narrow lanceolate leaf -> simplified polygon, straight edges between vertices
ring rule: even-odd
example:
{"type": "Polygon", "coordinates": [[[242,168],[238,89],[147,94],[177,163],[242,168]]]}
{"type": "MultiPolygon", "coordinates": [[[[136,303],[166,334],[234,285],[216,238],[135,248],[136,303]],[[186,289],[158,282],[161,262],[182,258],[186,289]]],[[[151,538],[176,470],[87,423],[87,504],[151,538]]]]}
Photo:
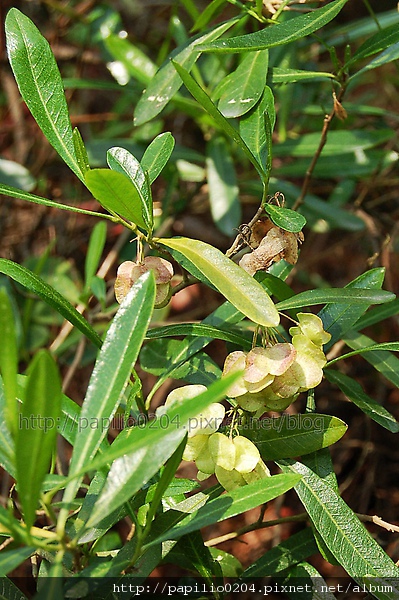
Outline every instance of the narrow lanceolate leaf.
{"type": "Polygon", "coordinates": [[[90,286],[90,283],[98,268],[99,264],[106,240],[107,230],[105,222],[98,222],[94,228],[90,236],[89,244],[85,261],[85,289],[88,290],[90,286]]]}
{"type": "Polygon", "coordinates": [[[354,380],[346,375],[335,370],[325,369],[324,373],[327,380],[338,386],[348,399],[352,401],[356,405],[366,414],[376,422],[393,433],[399,432],[399,424],[394,417],[381,405],[365,393],[360,385],[354,380]]]}
{"type": "Polygon", "coordinates": [[[140,201],[141,215],[147,230],[152,230],[153,224],[153,210],[151,190],[144,172],[139,161],[126,149],[119,147],[113,147],[107,153],[107,160],[110,168],[127,176],[137,191],[140,201]]]}
{"type": "Polygon", "coordinates": [[[25,200],[34,203],[55,208],[98,217],[114,221],[117,219],[110,215],[98,213],[94,211],[87,210],[72,206],[66,205],[50,200],[49,200],[14,187],[8,186],[4,184],[0,184],[0,194],[11,197],[25,200]]]}
{"type": "Polygon", "coordinates": [[[75,153],[77,161],[81,171],[83,174],[90,169],[89,161],[87,151],[85,146],[81,135],[78,129],[75,127],[73,131],[73,140],[75,153]]]}
{"type": "MultiPolygon", "coordinates": [[[[393,134],[392,130],[386,129],[371,131],[360,130],[344,131],[333,131],[329,132],[327,143],[324,147],[322,153],[322,157],[334,156],[340,156],[344,153],[357,153],[361,150],[367,150],[385,142],[392,138],[393,134]]],[[[319,144],[320,138],[319,133],[310,133],[303,135],[296,139],[289,139],[281,143],[274,146],[274,156],[307,157],[313,156],[319,144]]]]}
{"type": "Polygon", "coordinates": [[[192,264],[194,272],[200,272],[233,305],[246,316],[254,322],[267,327],[276,327],[279,322],[279,315],[271,299],[261,285],[256,281],[244,270],[225,256],[217,249],[201,241],[181,237],[169,239],[158,239],[157,241],[178,257],[185,257],[188,261],[187,269],[192,264]]]}
{"type": "Polygon", "coordinates": [[[201,44],[199,48],[202,51],[227,52],[237,52],[255,50],[262,50],[291,42],[304,37],[316,31],[331,21],[341,10],[347,0],[337,0],[321,8],[295,18],[289,20],[281,24],[270,26],[261,31],[224,40],[220,40],[205,44],[201,44]]]}
{"type": "Polygon", "coordinates": [[[262,95],[265,86],[268,67],[268,50],[247,53],[231,78],[229,78],[229,83],[223,88],[223,92],[219,101],[218,108],[223,115],[228,118],[232,118],[239,117],[247,113],[258,101],[262,95]]]}
{"type": "Polygon", "coordinates": [[[242,487],[236,489],[215,499],[209,501],[203,506],[180,521],[179,524],[172,528],[167,532],[150,543],[152,544],[167,540],[176,539],[184,535],[201,528],[240,514],[267,502],[286,492],[297,484],[300,478],[298,476],[294,478],[279,474],[272,477],[267,477],[242,487]]]}
{"type": "MultiPolygon", "coordinates": [[[[181,323],[183,324],[170,325],[154,328],[148,330],[146,336],[147,339],[157,339],[174,336],[186,336],[207,337],[215,339],[222,339],[250,350],[252,346],[252,341],[237,333],[208,325],[191,323],[181,323]]],[[[164,360],[166,357],[164,354],[164,360]]]]}
{"type": "Polygon", "coordinates": [[[259,103],[241,118],[239,122],[239,132],[244,142],[262,166],[269,176],[271,169],[272,145],[272,134],[275,122],[275,110],[273,93],[269,86],[265,86],[262,98],[259,103]]]}
{"type": "Polygon", "coordinates": [[[101,168],[103,169],[92,169],[85,174],[85,182],[89,190],[102,206],[111,212],[111,214],[116,214],[132,222],[142,228],[147,228],[142,213],[142,205],[140,196],[136,188],[126,175],[116,171],[101,168]]]}
{"type": "MultiPolygon", "coordinates": [[[[93,371],[82,407],[80,418],[81,422],[89,424],[76,438],[70,465],[70,476],[81,472],[82,468],[92,460],[108,430],[107,423],[109,424],[118,407],[136,360],[152,314],[155,297],[155,284],[153,275],[151,271],[142,276],[133,286],[122,303],[108,331],[93,371]],[[97,422],[96,428],[89,425],[97,422]]],[[[79,481],[74,481],[68,487],[65,493],[64,502],[70,502],[79,486],[79,481]]]]}
{"type": "MultiPolygon", "coordinates": [[[[136,107],[134,117],[134,122],[136,126],[140,125],[153,118],[164,108],[181,87],[182,83],[171,62],[168,59],[160,68],[151,81],[139,101],[136,107]]],[[[204,34],[199,34],[192,38],[172,52],[169,58],[173,58],[178,64],[184,66],[189,72],[201,54],[197,49],[198,44],[203,43],[217,39],[233,25],[238,19],[234,18],[217,26],[204,34]]]]}
{"type": "Polygon", "coordinates": [[[325,290],[311,290],[300,293],[288,299],[277,304],[277,308],[281,311],[293,308],[297,308],[319,304],[335,303],[336,302],[342,303],[359,304],[363,303],[374,304],[378,304],[391,301],[396,297],[393,293],[382,290],[378,290],[339,288],[330,288],[325,290]]]}
{"type": "MultiPolygon", "coordinates": [[[[301,474],[302,478],[296,486],[295,489],[314,526],[321,536],[327,547],[346,571],[350,577],[359,580],[366,575],[384,578],[399,578],[399,570],[388,556],[368,532],[353,512],[335,491],[312,471],[299,462],[282,461],[278,464],[286,472],[301,474]]],[[[397,598],[398,591],[394,590],[391,599],[397,598]]]]}
{"type": "Polygon", "coordinates": [[[55,362],[47,351],[41,350],[35,356],[29,367],[25,395],[20,414],[16,442],[16,459],[17,487],[26,525],[28,529],[33,525],[43,480],[48,472],[50,465],[52,454],[55,449],[57,426],[61,412],[61,382],[55,362]]]}
{"type": "Polygon", "coordinates": [[[221,113],[201,86],[195,80],[187,70],[174,61],[171,62],[189,91],[197,101],[213,118],[222,131],[230,137],[241,149],[250,161],[255,167],[263,181],[265,178],[266,172],[264,168],[246,144],[239,133],[221,113]]]}
{"type": "Polygon", "coordinates": [[[293,83],[299,81],[310,81],[330,79],[334,79],[335,75],[327,72],[309,71],[297,69],[275,67],[270,69],[270,74],[272,83],[293,83]]]}
{"type": "MultiPolygon", "coordinates": [[[[318,316],[322,319],[325,329],[330,333],[332,337],[329,343],[324,347],[327,349],[343,336],[361,316],[365,314],[371,303],[358,304],[344,303],[338,302],[323,307],[318,316]]],[[[381,268],[375,268],[364,273],[345,286],[345,290],[350,289],[369,289],[380,290],[384,281],[385,269],[381,268]]]]}
{"type": "Polygon", "coordinates": [[[291,458],[311,453],[335,443],[346,433],[347,425],[338,418],[319,414],[299,414],[297,415],[287,415],[277,418],[269,418],[251,422],[245,427],[240,428],[240,433],[253,441],[259,449],[261,455],[264,460],[275,460],[281,458],[291,458]]]}
{"type": "Polygon", "coordinates": [[[147,85],[155,75],[157,68],[155,64],[137,47],[131,43],[128,39],[122,38],[115,34],[111,34],[104,39],[104,44],[107,49],[115,60],[122,63],[130,75],[145,85],[147,85]]]}
{"type": "Polygon", "coordinates": [[[238,227],[241,221],[241,207],[238,194],[239,190],[237,183],[234,165],[228,146],[224,137],[216,136],[207,144],[207,155],[206,159],[207,177],[209,189],[209,197],[212,217],[216,225],[221,232],[230,237],[234,229],[238,227]]]}
{"type": "Polygon", "coordinates": [[[15,465],[15,447],[14,440],[12,437],[11,432],[6,420],[6,401],[4,393],[4,385],[2,385],[0,379],[0,464],[3,468],[8,473],[16,480],[15,465]]]}
{"type": "MultiPolygon", "coordinates": [[[[362,357],[368,362],[374,366],[374,368],[390,381],[397,387],[399,387],[399,359],[387,349],[385,350],[378,349],[376,350],[370,350],[362,353],[362,357]]],[[[358,351],[372,346],[375,344],[374,340],[366,336],[353,331],[348,331],[343,338],[344,342],[351,348],[358,351]]]]}
{"type": "Polygon", "coordinates": [[[0,272],[10,277],[24,287],[38,296],[77,328],[98,347],[101,347],[102,341],[100,337],[97,333],[86,320],[62,295],[36,275],[24,267],[7,259],[0,259],[0,272]]]}
{"type": "Polygon", "coordinates": [[[5,423],[10,433],[15,435],[17,430],[17,418],[18,414],[17,397],[18,350],[14,316],[11,303],[6,288],[0,288],[0,329],[3,341],[0,345],[0,372],[4,386],[5,402],[4,411],[5,423]]]}
{"type": "Polygon", "coordinates": [[[6,29],[7,47],[9,58],[13,72],[22,96],[29,109],[45,136],[61,157],[77,176],[84,182],[83,175],[76,157],[69,115],[60,74],[49,44],[29,18],[15,8],[11,8],[6,18],[6,29]]]}
{"type": "Polygon", "coordinates": [[[86,526],[90,528],[125,502],[134,494],[155,474],[181,443],[190,427],[190,421],[198,416],[204,408],[212,402],[220,400],[225,394],[228,386],[224,380],[220,380],[211,385],[207,391],[161,413],[153,420],[147,423],[142,427],[134,427],[121,433],[108,451],[94,461],[94,465],[101,461],[113,462],[104,486],[91,513],[86,526]]]}
{"type": "Polygon", "coordinates": [[[306,562],[301,562],[288,570],[286,577],[281,584],[281,590],[287,590],[287,596],[293,600],[305,600],[309,595],[314,600],[336,600],[336,596],[331,592],[334,587],[327,585],[326,581],[322,578],[320,574],[313,566],[306,562]],[[299,591],[297,584],[298,580],[301,582],[302,586],[299,591]]]}
{"type": "Polygon", "coordinates": [[[379,52],[381,52],[399,42],[399,23],[395,23],[390,26],[378,31],[377,33],[365,41],[344,65],[345,69],[349,66],[360,60],[362,60],[379,52]]]}
{"type": "Polygon", "coordinates": [[[304,560],[317,552],[317,546],[311,528],[307,527],[306,529],[294,534],[267,552],[247,568],[240,576],[240,580],[246,580],[258,577],[272,576],[304,560]]]}
{"type": "Polygon", "coordinates": [[[157,136],[146,149],[141,160],[141,165],[143,170],[148,173],[150,184],[157,178],[167,163],[171,155],[174,148],[175,142],[173,135],[168,131],[157,136]]]}
{"type": "MultiPolygon", "coordinates": [[[[15,569],[23,562],[27,559],[36,551],[36,547],[23,547],[21,548],[16,548],[12,550],[3,550],[0,555],[0,577],[5,578],[7,574],[15,569]]],[[[2,595],[3,598],[13,598],[13,596],[2,595]]],[[[21,596],[17,595],[19,596],[14,596],[15,600],[20,600],[21,596]]],[[[4,578],[3,580],[3,586],[4,584],[4,578]]]]}
{"type": "Polygon", "coordinates": [[[352,80],[365,72],[381,66],[388,63],[398,59],[399,57],[399,42],[397,42],[382,52],[375,58],[368,63],[365,67],[350,77],[350,80],[352,80]]]}

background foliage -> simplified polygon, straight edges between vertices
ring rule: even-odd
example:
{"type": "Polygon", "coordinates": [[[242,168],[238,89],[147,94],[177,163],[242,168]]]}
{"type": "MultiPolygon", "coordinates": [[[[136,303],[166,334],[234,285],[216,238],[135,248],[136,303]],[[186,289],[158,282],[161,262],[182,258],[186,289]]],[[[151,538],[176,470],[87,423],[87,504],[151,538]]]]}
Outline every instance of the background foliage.
{"type": "MultiPolygon", "coordinates": [[[[183,1],[171,3],[23,2],[0,6],[7,33],[8,59],[2,30],[0,172],[1,199],[0,322],[6,344],[0,350],[2,380],[1,463],[3,470],[0,571],[7,579],[6,598],[16,592],[12,577],[25,575],[37,581],[38,597],[63,597],[61,575],[96,578],[195,573],[211,584],[229,576],[242,583],[270,575],[289,581],[299,577],[350,577],[360,584],[397,576],[397,451],[395,442],[398,429],[398,301],[394,299],[398,282],[397,127],[397,58],[399,54],[399,16],[390,4],[338,0],[325,4],[295,4],[296,10],[283,10],[287,3],[271,3],[268,14],[259,2],[183,1]],[[223,494],[220,486],[197,488],[192,464],[182,463],[185,426],[202,408],[225,397],[229,382],[219,378],[225,357],[231,350],[251,348],[254,325],[277,326],[270,294],[280,311],[292,319],[307,308],[321,317],[332,338],[324,347],[328,360],[322,384],[294,404],[268,428],[249,432],[274,474],[266,486],[262,480],[223,494]],[[278,192],[284,195],[286,213],[274,203],[265,206],[268,216],[283,229],[298,232],[307,223],[298,263],[275,262],[269,272],[246,278],[226,256],[241,224],[250,222],[262,201],[278,192]],[[169,305],[152,311],[157,283],[150,273],[138,282],[117,312],[113,288],[117,266],[141,252],[140,238],[175,263],[177,288],[169,305]],[[167,428],[160,419],[147,422],[173,387],[187,383],[208,385],[210,390],[169,411],[167,428]],[[32,413],[58,425],[58,453],[54,427],[20,427],[32,413]],[[183,269],[202,282],[187,287],[183,269]],[[379,515],[367,532],[362,522],[379,515]]],[[[279,334],[293,324],[284,317],[279,334]]]]}

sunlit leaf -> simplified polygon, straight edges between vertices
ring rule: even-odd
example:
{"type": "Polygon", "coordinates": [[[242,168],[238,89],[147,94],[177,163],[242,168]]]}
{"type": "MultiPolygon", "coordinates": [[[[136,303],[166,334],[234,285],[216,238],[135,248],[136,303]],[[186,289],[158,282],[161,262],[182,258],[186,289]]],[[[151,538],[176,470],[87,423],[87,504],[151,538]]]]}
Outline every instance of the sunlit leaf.
{"type": "Polygon", "coordinates": [[[323,7],[291,19],[283,23],[267,27],[261,31],[205,44],[201,44],[200,50],[204,51],[223,52],[238,52],[254,50],[260,50],[273,47],[300,39],[312,33],[331,21],[340,11],[348,0],[337,0],[323,7]]]}
{"type": "Polygon", "coordinates": [[[264,460],[274,460],[282,458],[291,458],[311,453],[335,443],[347,432],[347,425],[338,418],[319,414],[299,414],[295,415],[286,415],[276,418],[268,418],[260,420],[252,421],[240,428],[240,433],[253,441],[258,448],[264,460]]]}
{"type": "Polygon", "coordinates": [[[345,395],[367,415],[376,422],[393,433],[399,432],[399,424],[394,417],[379,403],[367,395],[357,381],[338,371],[330,369],[324,369],[325,377],[332,383],[338,386],[345,395]]]}
{"type": "Polygon", "coordinates": [[[10,62],[22,96],[34,118],[48,140],[66,163],[83,182],[83,175],[76,156],[73,140],[72,130],[61,77],[51,49],[47,41],[28,17],[15,8],[11,8],[6,17],[6,26],[7,48],[10,62]]]}
{"type": "Polygon", "coordinates": [[[249,274],[214,247],[200,241],[182,237],[169,239],[158,239],[157,241],[164,246],[173,254],[185,257],[194,266],[194,270],[200,271],[233,305],[251,320],[267,327],[276,327],[279,321],[279,316],[272,301],[264,289],[249,274]]]}
{"type": "Polygon", "coordinates": [[[223,115],[227,118],[232,118],[239,117],[245,114],[257,103],[261,96],[265,86],[268,67],[268,50],[245,53],[239,66],[229,79],[229,84],[224,87],[223,91],[218,104],[218,108],[223,115]]]}

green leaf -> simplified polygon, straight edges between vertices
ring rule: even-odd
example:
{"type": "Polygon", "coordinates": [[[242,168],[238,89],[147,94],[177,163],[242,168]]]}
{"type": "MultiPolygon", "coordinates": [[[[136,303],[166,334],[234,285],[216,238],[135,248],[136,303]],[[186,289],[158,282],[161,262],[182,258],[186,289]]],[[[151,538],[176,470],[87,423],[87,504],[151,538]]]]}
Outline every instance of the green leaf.
{"type": "Polygon", "coordinates": [[[399,299],[396,299],[391,302],[381,306],[376,307],[368,311],[355,322],[352,328],[356,330],[361,330],[367,327],[369,327],[399,313],[399,299]]]}
{"type": "Polygon", "coordinates": [[[204,90],[187,71],[176,62],[172,61],[172,63],[188,90],[202,107],[212,116],[216,123],[224,133],[231,137],[236,144],[242,149],[244,153],[257,170],[262,179],[265,179],[266,174],[263,167],[243,140],[238,132],[221,113],[204,90]]]}
{"type": "Polygon", "coordinates": [[[360,60],[367,58],[372,55],[381,52],[399,42],[399,23],[395,23],[381,30],[380,30],[362,44],[345,64],[344,67],[346,69],[351,65],[360,60]]]}
{"type": "Polygon", "coordinates": [[[37,181],[24,166],[14,161],[0,158],[0,183],[8,185],[15,186],[29,192],[36,187],[37,181]]]}
{"type": "Polygon", "coordinates": [[[51,459],[56,443],[57,430],[61,409],[61,380],[54,360],[47,351],[40,350],[34,357],[29,367],[24,400],[21,409],[16,440],[15,454],[16,458],[17,487],[26,525],[29,531],[36,518],[36,511],[43,481],[49,470],[51,459]]]}
{"type": "MultiPolygon", "coordinates": [[[[322,152],[322,157],[340,156],[343,153],[357,152],[368,149],[386,142],[393,137],[393,131],[386,128],[374,131],[358,130],[346,131],[342,130],[330,131],[325,145],[322,152]]],[[[290,139],[274,146],[273,151],[275,157],[282,157],[286,156],[295,157],[299,156],[306,157],[312,157],[317,150],[320,142],[320,133],[316,132],[302,135],[296,139],[290,139]]]]}
{"type": "Polygon", "coordinates": [[[242,117],[239,122],[239,132],[244,142],[262,166],[269,177],[271,169],[272,149],[272,134],[276,118],[273,93],[269,86],[265,86],[263,96],[258,104],[242,117]]]}
{"type": "Polygon", "coordinates": [[[91,470],[114,461],[108,474],[106,482],[86,525],[92,527],[131,497],[152,477],[173,453],[185,437],[191,419],[196,417],[210,402],[216,402],[224,396],[229,384],[226,378],[211,385],[207,391],[174,407],[170,407],[165,413],[161,413],[153,420],[141,426],[126,429],[119,435],[110,448],[101,457],[97,457],[92,463],[80,461],[80,467],[91,470]]]}
{"type": "Polygon", "coordinates": [[[264,206],[264,210],[269,216],[273,223],[284,230],[296,233],[302,230],[306,224],[306,220],[304,216],[297,212],[292,210],[266,203],[264,206]]]}
{"type": "MultiPolygon", "coordinates": [[[[3,550],[0,555],[0,577],[3,579],[9,573],[15,569],[23,562],[31,556],[36,550],[36,548],[32,546],[33,547],[27,547],[17,548],[10,550],[3,550]]],[[[10,596],[0,596],[2,599],[10,598],[10,596]]]]}
{"type": "Polygon", "coordinates": [[[219,564],[222,571],[223,577],[228,578],[232,578],[236,579],[242,571],[242,566],[240,562],[236,557],[231,554],[220,549],[215,547],[209,547],[210,552],[214,560],[219,564]]]}
{"type": "MultiPolygon", "coordinates": [[[[378,164],[380,171],[398,162],[398,154],[394,151],[388,149],[375,149],[348,152],[344,152],[340,155],[335,155],[333,160],[328,156],[320,156],[313,172],[314,177],[318,178],[333,179],[339,179],[341,182],[346,177],[345,185],[354,185],[354,179],[364,178],[367,175],[371,175],[375,170],[375,165],[378,164]]],[[[288,163],[284,162],[273,171],[277,177],[290,177],[294,178],[301,177],[307,169],[309,165],[309,158],[297,158],[294,162],[288,163]]],[[[342,194],[338,201],[342,204],[342,194]]]]}
{"type": "Polygon", "coordinates": [[[130,75],[145,85],[149,84],[152,79],[155,75],[157,67],[138,47],[134,45],[127,39],[122,38],[115,34],[111,34],[103,40],[106,48],[115,60],[121,62],[130,75]]]}
{"type": "MultiPolygon", "coordinates": [[[[198,352],[208,344],[213,339],[208,337],[194,338],[190,336],[179,342],[176,340],[170,340],[170,346],[168,343],[168,351],[163,356],[161,363],[163,367],[162,371],[149,396],[151,398],[168,377],[173,377],[187,360],[198,352]]],[[[222,323],[225,325],[237,323],[243,319],[243,315],[233,306],[229,302],[225,302],[203,320],[202,323],[217,326],[222,323]]],[[[145,346],[142,352],[147,352],[145,346]]]]}
{"type": "MultiPolygon", "coordinates": [[[[301,207],[301,213],[305,216],[310,226],[320,219],[324,219],[330,228],[338,228],[350,231],[359,231],[364,229],[364,223],[358,216],[340,208],[335,205],[331,205],[325,201],[313,194],[308,193],[305,197],[303,205],[301,207]]],[[[271,178],[269,193],[273,194],[277,192],[283,193],[287,199],[290,198],[293,204],[295,199],[300,195],[300,188],[285,180],[271,178]]],[[[261,186],[259,185],[259,193],[261,193],[261,186]]]]}
{"type": "Polygon", "coordinates": [[[328,548],[346,571],[351,578],[359,579],[366,575],[385,578],[398,578],[399,570],[388,556],[368,532],[353,512],[333,489],[312,471],[300,462],[282,461],[278,465],[286,472],[296,473],[303,476],[295,488],[295,489],[315,528],[319,532],[328,548]]]}
{"type": "MultiPolygon", "coordinates": [[[[136,106],[134,117],[134,124],[137,126],[141,125],[158,115],[180,88],[182,83],[169,59],[160,68],[152,79],[136,106]]],[[[206,33],[198,34],[174,50],[171,54],[169,58],[173,58],[175,62],[190,71],[200,55],[200,51],[197,50],[198,44],[218,38],[240,19],[234,18],[217,26],[206,33]]]]}
{"type": "Polygon", "coordinates": [[[270,26],[260,31],[253,33],[200,45],[199,49],[203,51],[226,52],[239,52],[253,50],[260,50],[277,46],[291,42],[302,38],[310,34],[319,29],[328,23],[338,14],[348,0],[337,0],[321,8],[288,20],[280,24],[270,26]]]}
{"type": "Polygon", "coordinates": [[[374,304],[378,304],[392,301],[395,296],[391,292],[380,290],[361,289],[359,288],[353,289],[347,288],[339,288],[317,289],[302,292],[288,299],[278,303],[276,306],[279,311],[281,311],[293,308],[298,308],[320,304],[337,303],[362,304],[360,303],[374,304]]]}
{"type": "Polygon", "coordinates": [[[218,12],[225,2],[225,0],[213,0],[207,4],[196,20],[191,30],[192,31],[202,30],[209,22],[212,18],[216,12],[218,12]]]}
{"type": "Polygon", "coordinates": [[[273,84],[279,84],[294,83],[300,81],[310,81],[330,79],[334,79],[336,77],[333,73],[314,71],[310,71],[298,69],[274,67],[269,70],[270,77],[273,84]]]}
{"type": "Polygon", "coordinates": [[[158,543],[162,541],[176,539],[191,532],[235,516],[259,506],[273,499],[289,490],[298,483],[299,479],[285,476],[280,474],[262,479],[234,490],[208,502],[196,511],[183,518],[179,523],[164,534],[154,540],[151,544],[158,543]]]}
{"type": "Polygon", "coordinates": [[[260,577],[272,576],[302,561],[317,552],[317,548],[311,528],[307,527],[301,531],[290,536],[290,537],[268,551],[245,570],[240,577],[240,581],[260,577]]]}
{"type": "Polygon", "coordinates": [[[157,178],[169,160],[175,145],[175,141],[173,135],[168,131],[157,136],[146,149],[141,160],[141,166],[144,171],[148,173],[150,184],[157,178]]]}
{"type": "MultiPolygon", "coordinates": [[[[174,562],[179,566],[198,573],[202,579],[201,581],[209,586],[213,584],[214,586],[223,585],[222,572],[218,563],[213,558],[210,549],[205,546],[203,538],[200,531],[195,531],[188,535],[182,536],[174,546],[172,552],[167,554],[167,562],[174,562]]],[[[215,591],[214,599],[223,597],[215,591]]]]}
{"type": "Polygon", "coordinates": [[[399,41],[388,48],[371,61],[362,69],[350,77],[351,81],[356,77],[368,71],[398,59],[399,57],[399,41]]]}
{"type": "Polygon", "coordinates": [[[46,199],[41,197],[7,185],[0,184],[0,194],[3,194],[7,196],[22,199],[34,203],[59,209],[93,216],[115,221],[115,217],[105,214],[98,213],[94,211],[87,210],[72,206],[65,205],[51,200],[46,199]]]}
{"type": "Polygon", "coordinates": [[[239,189],[237,183],[234,163],[227,144],[225,138],[221,136],[214,136],[207,146],[207,151],[206,164],[210,206],[213,220],[219,230],[228,237],[231,237],[233,230],[238,227],[241,221],[241,207],[239,199],[239,189]]]}
{"type": "Polygon", "coordinates": [[[319,449],[318,451],[307,455],[301,458],[301,462],[304,464],[320,477],[338,493],[339,488],[332,461],[331,454],[329,448],[319,449]]]}
{"type": "Polygon", "coordinates": [[[119,172],[108,169],[92,169],[85,174],[85,181],[87,186],[92,194],[100,203],[105,208],[113,214],[117,214],[139,226],[146,229],[146,224],[143,217],[141,197],[136,187],[127,176],[119,172]]]}
{"type": "Polygon", "coordinates": [[[226,257],[217,249],[201,241],[181,237],[169,239],[158,239],[157,241],[174,253],[187,258],[220,292],[230,302],[246,316],[254,322],[267,327],[276,327],[279,322],[279,316],[273,302],[261,285],[257,282],[244,270],[226,257]]]}
{"type": "Polygon", "coordinates": [[[250,340],[236,333],[209,325],[190,323],[181,323],[183,324],[171,325],[149,329],[146,334],[146,339],[155,339],[174,336],[185,336],[208,337],[214,339],[221,339],[250,350],[252,345],[250,340]]]}
{"type": "Polygon", "coordinates": [[[185,446],[185,442],[183,440],[169,459],[166,464],[155,490],[154,495],[150,503],[150,507],[146,516],[146,523],[151,523],[156,514],[157,510],[168,487],[174,477],[181,462],[185,446]]]}
{"type": "MultiPolygon", "coordinates": [[[[102,441],[106,437],[109,425],[117,409],[136,360],[152,314],[155,297],[155,283],[152,271],[142,275],[132,287],[117,312],[108,331],[94,368],[83,404],[79,420],[89,425],[76,437],[70,465],[69,477],[79,474],[92,460],[102,441]],[[97,427],[89,426],[93,423],[97,423],[97,427]]],[[[79,479],[69,484],[65,492],[63,501],[67,503],[71,502],[79,486],[79,479]]],[[[61,525],[67,516],[68,511],[64,509],[63,520],[60,516],[61,525]]]]}
{"type": "MultiPolygon", "coordinates": [[[[364,352],[364,359],[375,367],[374,368],[390,381],[397,387],[399,387],[399,360],[387,350],[372,350],[364,352]]],[[[358,350],[372,346],[375,344],[374,340],[366,336],[353,331],[347,331],[342,340],[351,348],[358,351],[358,350]]]]}
{"type": "Polygon", "coordinates": [[[0,287],[0,329],[3,341],[0,345],[0,373],[2,377],[5,397],[4,416],[6,426],[9,432],[15,436],[18,425],[17,420],[18,416],[17,395],[18,352],[14,313],[12,307],[7,291],[5,287],[0,287]]]}
{"type": "Polygon", "coordinates": [[[324,374],[328,381],[338,386],[348,399],[350,400],[372,419],[386,429],[393,433],[399,432],[399,424],[394,417],[381,405],[365,393],[360,385],[356,381],[344,374],[335,370],[325,369],[324,374]]]}
{"type": "Polygon", "coordinates": [[[107,229],[105,222],[99,222],[94,227],[90,237],[88,248],[85,260],[85,288],[88,289],[91,283],[92,278],[94,277],[98,267],[106,241],[107,229]]]}
{"type": "MultiPolygon", "coordinates": [[[[330,304],[322,308],[318,315],[322,320],[325,328],[332,336],[330,341],[326,344],[325,348],[328,349],[348,331],[368,309],[370,304],[355,304],[340,303],[339,301],[335,304],[330,304]]],[[[384,279],[385,273],[385,269],[381,268],[375,268],[364,273],[345,286],[345,290],[350,289],[381,289],[384,279]]]]}
{"type": "Polygon", "coordinates": [[[0,378],[0,464],[14,479],[16,478],[15,469],[15,447],[11,432],[6,420],[6,401],[4,391],[4,387],[0,378]]]}
{"type": "Polygon", "coordinates": [[[73,141],[75,153],[80,170],[84,175],[89,169],[90,171],[90,166],[88,157],[86,149],[81,135],[78,129],[74,127],[73,134],[73,141]]]}
{"type": "Polygon", "coordinates": [[[29,18],[15,8],[11,8],[7,15],[5,23],[8,55],[13,72],[22,96],[29,109],[45,136],[64,161],[83,182],[84,178],[76,156],[71,125],[62,82],[60,74],[49,44],[29,18]]]}
{"type": "MultiPolygon", "coordinates": [[[[342,355],[328,362],[329,367],[332,363],[333,364],[339,360],[345,359],[349,357],[374,351],[379,350],[399,352],[399,342],[385,342],[381,343],[376,343],[369,346],[360,347],[356,350],[342,355]]],[[[347,332],[347,335],[350,336],[352,332],[347,332]]],[[[358,338],[358,334],[354,337],[358,338]]]]}
{"type": "Polygon", "coordinates": [[[287,590],[288,597],[294,600],[308,600],[310,597],[313,600],[337,600],[331,590],[335,590],[334,586],[327,585],[326,581],[322,578],[320,574],[313,566],[306,562],[302,562],[289,569],[281,586],[281,590],[287,590]],[[298,581],[300,581],[300,585],[298,587],[298,581]]]}
{"type": "Polygon", "coordinates": [[[153,209],[151,189],[141,165],[139,161],[126,149],[119,147],[113,147],[107,153],[107,159],[109,167],[113,170],[127,176],[135,188],[140,200],[140,208],[141,216],[146,226],[147,230],[151,231],[153,227],[153,209]]]}
{"type": "Polygon", "coordinates": [[[310,414],[284,415],[278,418],[267,418],[260,420],[252,420],[247,426],[240,426],[240,433],[254,442],[264,460],[276,460],[282,458],[291,458],[311,453],[334,444],[346,433],[347,425],[340,419],[326,415],[310,414]]]}
{"type": "Polygon", "coordinates": [[[227,118],[232,118],[239,117],[247,113],[258,101],[262,95],[265,86],[268,67],[268,50],[245,53],[244,57],[237,69],[232,73],[227,85],[224,88],[218,104],[219,111],[227,118]]]}
{"type": "Polygon", "coordinates": [[[10,277],[29,290],[37,295],[66,319],[70,322],[98,347],[101,347],[102,341],[98,334],[77,310],[60,294],[52,287],[46,283],[40,278],[24,267],[7,259],[0,259],[0,272],[10,277]]]}

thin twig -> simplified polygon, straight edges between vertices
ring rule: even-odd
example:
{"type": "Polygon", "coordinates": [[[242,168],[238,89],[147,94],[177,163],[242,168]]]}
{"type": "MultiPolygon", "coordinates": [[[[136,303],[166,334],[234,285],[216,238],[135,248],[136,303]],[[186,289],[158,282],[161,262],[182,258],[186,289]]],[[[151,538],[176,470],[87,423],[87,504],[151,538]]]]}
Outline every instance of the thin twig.
{"type": "Polygon", "coordinates": [[[299,206],[303,203],[305,197],[315,168],[322,151],[326,143],[329,129],[334,116],[336,116],[346,89],[346,87],[342,85],[337,96],[334,94],[334,100],[333,107],[330,113],[325,116],[319,144],[317,149],[313,157],[310,165],[306,172],[305,177],[300,194],[293,206],[291,210],[297,210],[299,206]]]}
{"type": "MultiPolygon", "coordinates": [[[[243,236],[241,232],[239,232],[234,241],[232,245],[226,252],[226,257],[230,258],[239,252],[247,243],[243,240],[243,236]]],[[[262,204],[261,204],[251,221],[246,225],[251,229],[259,219],[264,209],[262,204]]]]}
{"type": "Polygon", "coordinates": [[[262,522],[256,521],[256,522],[241,528],[234,532],[231,532],[205,542],[205,545],[209,547],[217,545],[221,543],[229,540],[234,539],[247,533],[253,531],[286,523],[299,522],[304,521],[308,519],[308,513],[301,513],[290,517],[284,517],[268,521],[262,522]]]}
{"type": "Polygon", "coordinates": [[[370,516],[372,515],[358,514],[357,515],[360,521],[365,522],[371,522],[385,529],[390,532],[398,532],[399,534],[399,526],[395,525],[392,524],[385,521],[380,517],[376,515],[370,516]]]}
{"type": "MultiPolygon", "coordinates": [[[[308,518],[308,514],[304,512],[290,517],[285,517],[263,522],[259,520],[251,524],[234,531],[204,542],[207,547],[212,547],[222,543],[239,537],[249,532],[287,523],[300,522],[306,521],[308,518]]],[[[399,532],[399,526],[394,525],[385,521],[376,515],[373,516],[369,515],[355,513],[361,522],[371,522],[391,532],[399,532]]]]}

